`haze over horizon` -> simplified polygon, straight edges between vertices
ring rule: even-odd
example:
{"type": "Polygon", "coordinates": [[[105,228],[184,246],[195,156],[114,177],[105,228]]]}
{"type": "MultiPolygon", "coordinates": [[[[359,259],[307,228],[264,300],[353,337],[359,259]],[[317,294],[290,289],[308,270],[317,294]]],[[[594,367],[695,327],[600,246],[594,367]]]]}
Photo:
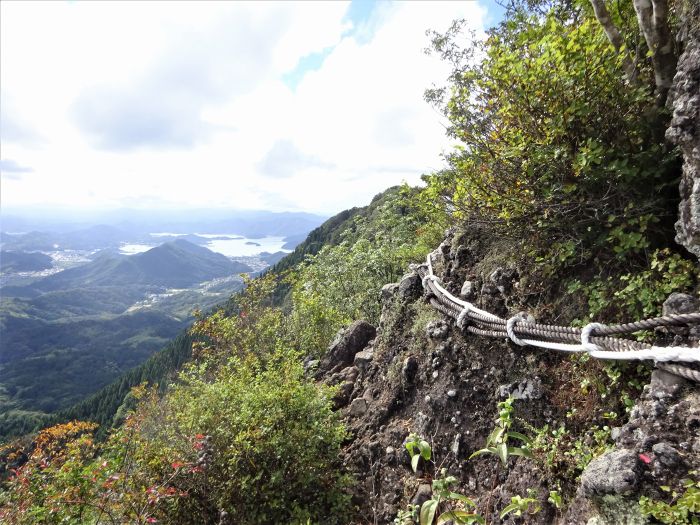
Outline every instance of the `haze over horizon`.
{"type": "Polygon", "coordinates": [[[445,82],[449,68],[436,57],[425,55],[428,28],[444,32],[455,18],[464,18],[477,34],[497,16],[498,6],[479,3],[354,2],[319,3],[1,2],[1,131],[2,208],[34,207],[111,209],[126,208],[219,208],[306,211],[327,215],[367,202],[375,194],[399,182],[417,183],[421,174],[441,167],[440,152],[449,145],[440,115],[422,100],[424,89],[445,82]]]}

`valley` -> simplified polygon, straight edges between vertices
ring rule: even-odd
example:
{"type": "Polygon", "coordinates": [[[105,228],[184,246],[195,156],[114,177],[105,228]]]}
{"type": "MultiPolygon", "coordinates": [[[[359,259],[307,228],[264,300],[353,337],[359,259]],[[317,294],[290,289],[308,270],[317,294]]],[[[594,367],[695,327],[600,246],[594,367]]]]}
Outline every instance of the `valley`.
{"type": "Polygon", "coordinates": [[[181,226],[171,233],[152,233],[114,226],[93,226],[73,231],[2,233],[0,260],[0,412],[0,436],[14,435],[20,422],[40,420],[85,398],[145,361],[191,324],[196,311],[211,311],[243,287],[243,275],[256,276],[290,252],[286,232],[298,237],[306,232],[275,228],[253,231],[254,237],[229,233],[184,233],[181,226]]]}

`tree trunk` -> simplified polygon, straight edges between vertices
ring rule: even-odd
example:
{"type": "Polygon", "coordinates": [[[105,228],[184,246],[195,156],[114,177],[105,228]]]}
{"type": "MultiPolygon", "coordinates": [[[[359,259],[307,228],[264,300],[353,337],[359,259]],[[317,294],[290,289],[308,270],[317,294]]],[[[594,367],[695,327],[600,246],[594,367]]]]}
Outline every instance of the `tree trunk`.
{"type": "MultiPolygon", "coordinates": [[[[592,6],[597,19],[603,28],[609,41],[619,53],[625,44],[624,40],[619,30],[613,22],[603,0],[589,0],[592,6]]],[[[623,69],[629,81],[633,83],[637,82],[637,73],[635,65],[628,50],[624,48],[623,65],[623,69]]]]}
{"type": "Polygon", "coordinates": [[[632,0],[637,15],[638,23],[648,47],[652,54],[652,63],[654,68],[655,80],[659,103],[664,105],[675,74],[677,59],[668,23],[668,5],[667,0],[632,0]]]}

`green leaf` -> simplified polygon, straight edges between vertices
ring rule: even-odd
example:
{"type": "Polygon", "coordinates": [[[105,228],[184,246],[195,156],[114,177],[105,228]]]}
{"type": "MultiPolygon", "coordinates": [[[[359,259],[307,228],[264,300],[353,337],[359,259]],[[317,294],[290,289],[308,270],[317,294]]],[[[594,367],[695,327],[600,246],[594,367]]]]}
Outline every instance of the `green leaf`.
{"type": "Polygon", "coordinates": [[[497,448],[497,454],[498,456],[501,460],[504,466],[507,465],[508,453],[508,448],[506,443],[500,443],[497,448]]]}
{"type": "Polygon", "coordinates": [[[412,456],[411,463],[412,468],[414,472],[417,472],[418,468],[419,461],[421,457],[419,454],[416,454],[412,456]]]}
{"type": "Polygon", "coordinates": [[[511,503],[501,511],[500,518],[502,519],[508,514],[513,511],[517,511],[516,515],[520,516],[522,512],[522,511],[518,510],[520,509],[520,505],[516,503],[511,503]]]}
{"type": "Polygon", "coordinates": [[[476,504],[469,498],[461,494],[452,492],[448,494],[448,498],[453,500],[457,500],[462,502],[472,507],[476,507],[476,504]]]}
{"type": "Polygon", "coordinates": [[[440,515],[437,520],[436,525],[440,525],[449,521],[453,521],[459,524],[485,523],[484,518],[477,514],[461,510],[451,510],[440,515]]]}
{"type": "Polygon", "coordinates": [[[432,525],[437,510],[438,502],[437,500],[432,499],[423,503],[420,513],[420,525],[432,525]]]}
{"type": "Polygon", "coordinates": [[[528,437],[518,432],[510,431],[512,432],[508,432],[507,436],[510,438],[514,438],[519,440],[526,444],[531,444],[532,440],[528,437]]]}
{"type": "Polygon", "coordinates": [[[517,447],[508,447],[508,454],[511,455],[524,457],[529,458],[533,457],[532,456],[531,452],[529,449],[517,447]]]}

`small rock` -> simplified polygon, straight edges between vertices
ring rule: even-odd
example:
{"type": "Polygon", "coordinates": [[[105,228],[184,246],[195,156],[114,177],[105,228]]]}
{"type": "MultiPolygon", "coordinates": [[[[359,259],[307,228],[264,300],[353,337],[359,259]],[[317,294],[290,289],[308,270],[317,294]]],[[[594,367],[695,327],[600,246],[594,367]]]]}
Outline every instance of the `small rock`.
{"type": "Polygon", "coordinates": [[[393,447],[389,446],[388,446],[385,451],[387,455],[392,455],[395,453],[395,449],[393,447]]]}
{"type": "Polygon", "coordinates": [[[433,357],[432,363],[431,365],[433,369],[437,369],[438,368],[442,365],[442,361],[439,357],[435,357],[434,359],[433,357]]]}
{"type": "Polygon", "coordinates": [[[446,322],[441,320],[429,322],[426,327],[426,333],[427,337],[433,339],[442,340],[446,338],[448,334],[449,328],[446,322]]]}
{"type": "Polygon", "coordinates": [[[387,302],[391,300],[395,295],[399,287],[399,283],[390,283],[383,286],[381,290],[381,298],[382,302],[387,302]]]}
{"type": "Polygon", "coordinates": [[[431,484],[425,483],[421,483],[418,488],[411,501],[411,504],[419,506],[422,506],[423,503],[428,500],[432,498],[432,488],[431,484]]]}
{"type": "Polygon", "coordinates": [[[353,400],[350,404],[348,411],[349,415],[355,417],[361,416],[366,413],[368,408],[367,401],[363,398],[358,398],[353,400]]]}
{"type": "Polygon", "coordinates": [[[430,395],[426,395],[424,399],[425,403],[430,403],[432,399],[430,395]]]}
{"type": "Polygon", "coordinates": [[[418,370],[418,363],[414,356],[408,356],[404,361],[402,367],[402,376],[406,382],[412,382],[418,370]]]}
{"type": "Polygon", "coordinates": [[[457,394],[456,390],[450,389],[452,390],[448,390],[447,393],[448,397],[455,398],[457,394]]]}
{"type": "Polygon", "coordinates": [[[663,465],[669,468],[673,468],[674,467],[683,461],[679,452],[668,443],[662,442],[655,444],[652,448],[652,450],[655,455],[657,460],[663,465]]]}
{"type": "Polygon", "coordinates": [[[536,376],[531,379],[523,379],[518,383],[514,383],[507,385],[501,385],[497,390],[497,396],[501,398],[506,398],[511,395],[514,399],[524,400],[539,399],[542,397],[542,384],[539,377],[536,376]]]}
{"type": "Polygon", "coordinates": [[[435,371],[433,371],[432,375],[433,379],[437,379],[439,377],[439,373],[436,369],[435,371]]]}
{"type": "Polygon", "coordinates": [[[700,299],[688,294],[674,292],[663,302],[663,315],[682,314],[693,313],[700,310],[700,299]]]}
{"type": "Polygon", "coordinates": [[[398,294],[401,299],[405,301],[413,301],[419,298],[423,292],[422,282],[420,277],[415,273],[411,273],[402,278],[398,286],[398,294]]]}
{"type": "Polygon", "coordinates": [[[619,495],[631,493],[638,486],[640,475],[640,461],[635,451],[624,449],[607,452],[592,461],[586,468],[581,476],[581,487],[586,497],[602,497],[608,495],[619,495]]]}
{"type": "Polygon", "coordinates": [[[373,353],[374,355],[373,349],[369,348],[362,351],[358,352],[355,356],[353,363],[355,367],[357,367],[361,370],[365,370],[366,368],[373,359],[373,353]]]}
{"type": "Polygon", "coordinates": [[[477,285],[475,281],[466,280],[463,285],[460,292],[461,297],[465,299],[470,300],[476,298],[477,294],[477,285]]]}
{"type": "Polygon", "coordinates": [[[460,449],[461,435],[462,434],[456,434],[451,447],[451,452],[456,456],[454,457],[458,457],[460,449]]]}

